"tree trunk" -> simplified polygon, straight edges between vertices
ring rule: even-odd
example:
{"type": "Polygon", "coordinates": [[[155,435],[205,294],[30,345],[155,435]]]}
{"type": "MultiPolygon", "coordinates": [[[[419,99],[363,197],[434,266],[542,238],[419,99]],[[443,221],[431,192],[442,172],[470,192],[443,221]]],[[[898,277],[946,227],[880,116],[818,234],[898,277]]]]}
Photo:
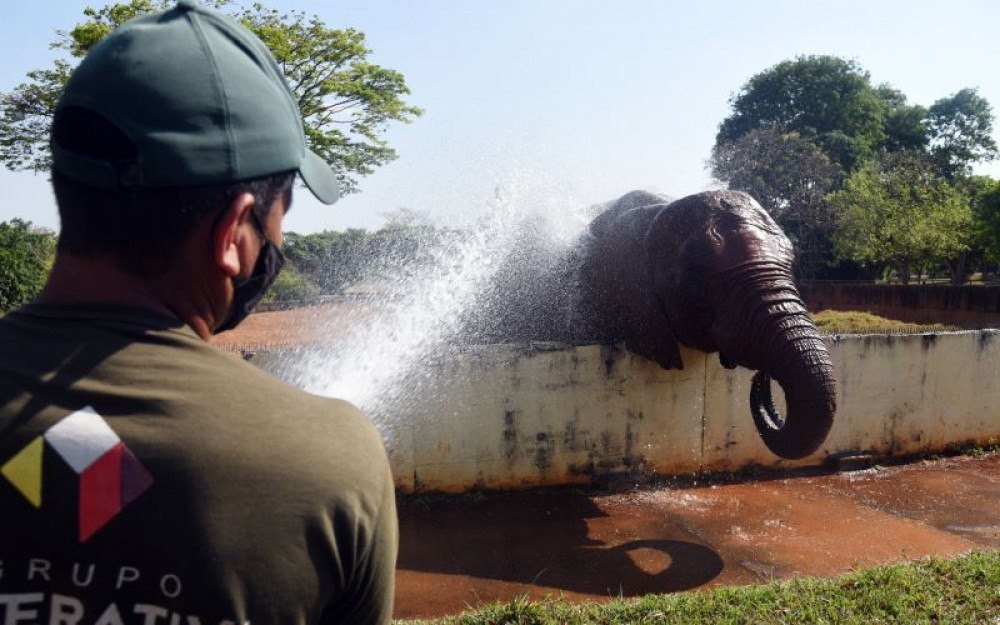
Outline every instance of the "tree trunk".
{"type": "Polygon", "coordinates": [[[911,268],[909,262],[905,261],[900,261],[896,263],[897,275],[902,285],[906,286],[910,284],[911,276],[911,268]]]}
{"type": "Polygon", "coordinates": [[[951,259],[947,262],[950,273],[950,284],[953,286],[962,286],[968,279],[968,252],[961,252],[957,258],[951,259]]]}

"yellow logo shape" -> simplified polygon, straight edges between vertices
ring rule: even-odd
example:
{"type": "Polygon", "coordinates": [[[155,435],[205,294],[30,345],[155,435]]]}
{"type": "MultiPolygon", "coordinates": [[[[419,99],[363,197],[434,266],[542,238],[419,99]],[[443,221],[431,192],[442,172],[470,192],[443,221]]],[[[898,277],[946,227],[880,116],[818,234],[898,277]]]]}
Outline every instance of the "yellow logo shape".
{"type": "Polygon", "coordinates": [[[44,443],[44,438],[40,435],[14,456],[0,468],[0,472],[37,509],[41,506],[42,490],[42,463],[44,443]]]}

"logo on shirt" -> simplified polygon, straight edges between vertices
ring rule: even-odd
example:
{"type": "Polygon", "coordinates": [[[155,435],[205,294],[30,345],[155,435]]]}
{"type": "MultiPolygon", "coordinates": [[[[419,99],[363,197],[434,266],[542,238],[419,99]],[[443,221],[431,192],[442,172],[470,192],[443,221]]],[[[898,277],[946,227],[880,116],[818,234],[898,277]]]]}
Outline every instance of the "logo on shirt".
{"type": "Polygon", "coordinates": [[[153,477],[107,423],[93,408],[88,406],[65,417],[27,445],[0,467],[0,473],[36,508],[42,507],[42,471],[45,448],[54,451],[79,477],[79,541],[84,542],[148,489],[153,484],[153,477]]]}

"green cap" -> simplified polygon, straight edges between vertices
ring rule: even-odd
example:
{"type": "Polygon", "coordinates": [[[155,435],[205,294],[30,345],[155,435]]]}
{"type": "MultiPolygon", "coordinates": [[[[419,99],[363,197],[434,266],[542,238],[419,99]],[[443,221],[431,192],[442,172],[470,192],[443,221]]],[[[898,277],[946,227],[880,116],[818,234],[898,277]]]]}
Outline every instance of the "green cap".
{"type": "Polygon", "coordinates": [[[297,169],[306,185],[320,201],[330,205],[340,197],[336,176],[328,164],[307,148],[300,114],[295,100],[272,55],[256,36],[232,19],[202,7],[194,0],[181,0],[175,8],[133,19],[96,44],[72,75],[56,108],[80,107],[108,119],[136,144],[139,159],[131,163],[113,162],[71,152],[52,143],[53,168],[74,181],[100,188],[157,188],[223,184],[297,169]]]}

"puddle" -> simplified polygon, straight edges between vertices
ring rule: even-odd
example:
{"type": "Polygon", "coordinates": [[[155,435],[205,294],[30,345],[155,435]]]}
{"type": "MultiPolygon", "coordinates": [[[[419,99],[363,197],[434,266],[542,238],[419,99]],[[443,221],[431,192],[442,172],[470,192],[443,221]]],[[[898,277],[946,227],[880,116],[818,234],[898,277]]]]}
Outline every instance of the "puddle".
{"type": "Polygon", "coordinates": [[[987,534],[996,535],[1000,535],[1000,525],[971,526],[955,525],[950,525],[945,528],[949,531],[963,533],[987,534]]]}
{"type": "Polygon", "coordinates": [[[952,460],[818,476],[721,485],[717,488],[647,488],[621,493],[576,489],[527,491],[450,497],[404,498],[400,500],[400,554],[397,579],[396,618],[426,618],[458,613],[472,604],[527,596],[535,600],[556,594],[572,601],[692,590],[721,585],[747,584],[802,575],[831,576],[864,567],[934,556],[948,557],[979,548],[1000,548],[1000,487],[988,476],[1000,477],[1000,455],[956,463],[952,460]]]}

